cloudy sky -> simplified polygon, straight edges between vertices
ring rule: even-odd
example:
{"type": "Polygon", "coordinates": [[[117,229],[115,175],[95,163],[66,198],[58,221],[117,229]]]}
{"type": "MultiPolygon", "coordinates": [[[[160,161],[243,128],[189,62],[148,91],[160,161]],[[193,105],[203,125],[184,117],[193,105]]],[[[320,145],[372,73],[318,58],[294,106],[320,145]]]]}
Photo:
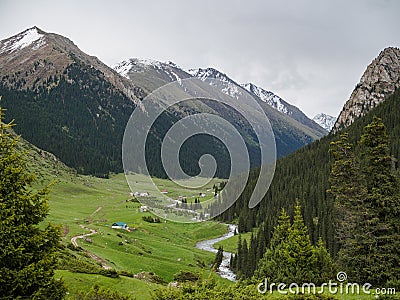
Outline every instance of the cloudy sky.
{"type": "Polygon", "coordinates": [[[131,57],[147,58],[165,61],[171,60],[184,68],[201,67],[215,67],[240,83],[252,82],[279,95],[289,102],[299,107],[310,117],[322,111],[336,117],[368,64],[387,46],[400,46],[400,36],[398,32],[400,25],[400,1],[393,0],[337,1],[307,1],[303,0],[283,1],[190,0],[130,1],[111,0],[107,1],[38,1],[0,0],[0,39],[4,39],[35,25],[45,31],[59,33],[71,39],[85,52],[98,57],[110,66],[131,57]]]}

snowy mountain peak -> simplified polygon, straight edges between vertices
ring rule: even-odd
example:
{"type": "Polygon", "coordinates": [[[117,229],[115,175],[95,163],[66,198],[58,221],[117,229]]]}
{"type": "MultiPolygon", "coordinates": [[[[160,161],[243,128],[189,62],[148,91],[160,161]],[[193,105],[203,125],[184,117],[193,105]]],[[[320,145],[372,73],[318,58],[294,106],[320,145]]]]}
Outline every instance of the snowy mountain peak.
{"type": "Polygon", "coordinates": [[[128,73],[130,70],[132,66],[132,65],[131,61],[123,61],[113,66],[113,68],[114,70],[121,75],[127,78],[128,78],[128,73]]]}
{"type": "MultiPolygon", "coordinates": [[[[171,61],[163,62],[149,59],[132,58],[126,61],[123,61],[114,66],[113,69],[123,76],[131,80],[137,76],[145,76],[159,79],[165,83],[177,81],[180,85],[183,79],[190,78],[190,75],[185,72],[177,65],[171,61]]],[[[152,89],[156,88],[155,85],[152,89]]]]}
{"type": "Polygon", "coordinates": [[[209,79],[216,79],[222,82],[223,84],[222,92],[237,99],[241,92],[240,90],[240,86],[225,74],[213,68],[209,67],[210,68],[189,69],[191,70],[186,71],[193,76],[203,81],[205,81],[209,79]]]}
{"type": "Polygon", "coordinates": [[[257,86],[252,83],[248,83],[240,85],[251,93],[255,94],[257,97],[279,111],[285,114],[291,115],[292,113],[290,109],[289,111],[288,104],[284,100],[270,91],[265,90],[262,88],[257,86]]]}
{"type": "Polygon", "coordinates": [[[199,78],[200,80],[204,81],[209,78],[211,78],[220,79],[220,80],[225,82],[229,80],[230,80],[227,75],[213,68],[209,67],[210,68],[205,68],[191,69],[187,71],[190,74],[195,77],[199,78]]]}
{"type": "Polygon", "coordinates": [[[35,50],[39,49],[42,46],[46,44],[44,39],[44,35],[40,33],[42,31],[35,27],[30,28],[15,36],[14,36],[7,40],[3,42],[0,49],[0,53],[11,53],[15,51],[20,50],[29,46],[32,45],[32,49],[35,50]]]}
{"type": "Polygon", "coordinates": [[[336,120],[336,118],[332,116],[322,113],[320,113],[315,116],[314,116],[312,120],[318,124],[323,128],[330,132],[334,125],[336,120]]]}

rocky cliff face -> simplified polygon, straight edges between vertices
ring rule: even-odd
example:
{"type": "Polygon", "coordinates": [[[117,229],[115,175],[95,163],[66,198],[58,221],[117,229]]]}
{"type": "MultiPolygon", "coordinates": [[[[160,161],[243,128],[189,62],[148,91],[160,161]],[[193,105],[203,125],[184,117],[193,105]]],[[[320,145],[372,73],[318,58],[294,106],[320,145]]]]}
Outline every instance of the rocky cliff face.
{"type": "Polygon", "coordinates": [[[54,33],[48,33],[36,27],[32,27],[12,37],[0,41],[0,66],[1,84],[10,88],[21,90],[37,90],[37,86],[48,81],[49,78],[58,77],[63,75],[68,66],[74,63],[88,66],[101,72],[103,78],[114,86],[115,89],[121,92],[136,104],[140,103],[140,99],[143,95],[143,91],[127,79],[121,76],[115,71],[100,61],[97,57],[88,55],[80,50],[72,41],[65,37],[54,33]]]}
{"type": "Polygon", "coordinates": [[[386,96],[392,93],[398,88],[400,87],[400,49],[398,48],[390,47],[383,50],[375,60],[368,66],[361,79],[353,91],[349,99],[345,104],[334,126],[333,131],[335,131],[348,126],[354,122],[354,120],[362,116],[384,100],[386,96]]]}

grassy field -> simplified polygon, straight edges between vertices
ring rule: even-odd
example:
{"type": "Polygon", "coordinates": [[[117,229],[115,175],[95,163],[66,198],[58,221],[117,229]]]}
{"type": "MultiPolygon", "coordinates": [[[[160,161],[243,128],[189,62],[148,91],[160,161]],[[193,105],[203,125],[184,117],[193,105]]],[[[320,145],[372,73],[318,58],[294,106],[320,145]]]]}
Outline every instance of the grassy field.
{"type": "MultiPolygon", "coordinates": [[[[223,241],[222,241],[215,244],[216,249],[217,248],[220,246],[222,246],[224,250],[232,253],[237,253],[237,250],[239,235],[235,235],[223,241]]],[[[249,243],[251,235],[250,231],[249,233],[248,233],[241,234],[241,237],[242,241],[247,239],[247,243],[249,243]]]]}
{"type": "Polygon", "coordinates": [[[136,297],[136,299],[141,299],[146,300],[151,299],[151,294],[155,289],[159,288],[159,284],[151,283],[141,280],[122,276],[118,278],[111,278],[96,274],[91,274],[73,273],[68,271],[60,270],[56,272],[56,278],[63,278],[67,282],[69,290],[68,295],[65,299],[75,299],[75,296],[80,292],[89,290],[94,285],[96,285],[118,291],[124,294],[136,297]]]}
{"type": "MultiPolygon", "coordinates": [[[[63,245],[69,245],[71,237],[90,232],[84,227],[96,230],[97,234],[90,236],[90,240],[77,239],[79,246],[103,259],[113,269],[134,274],[145,271],[154,273],[161,277],[165,282],[173,281],[173,275],[182,270],[198,273],[202,278],[215,277],[218,282],[226,282],[208,268],[214,258],[214,254],[196,249],[195,245],[197,241],[219,236],[227,231],[226,226],[215,222],[187,223],[179,223],[163,220],[159,223],[150,223],[143,221],[142,217],[151,214],[148,212],[140,213],[140,203],[132,200],[130,196],[130,190],[123,174],[112,175],[110,179],[102,179],[83,176],[64,176],[61,173],[49,196],[50,214],[46,221],[63,225],[63,245]],[[110,228],[113,222],[125,222],[132,230],[131,232],[110,228]]],[[[93,274],[74,273],[61,269],[56,275],[63,277],[70,290],[70,297],[74,296],[78,290],[86,290],[95,283],[120,291],[139,294],[141,299],[147,299],[143,295],[150,296],[150,291],[159,285],[149,284],[137,279],[125,277],[115,279],[93,274]]],[[[182,194],[183,190],[174,191],[172,183],[165,180],[157,179],[157,183],[170,190],[172,195],[182,194]]],[[[185,193],[187,197],[191,197],[202,192],[196,189],[185,193]]],[[[46,180],[42,180],[40,184],[45,184],[50,181],[51,175],[46,180]]]]}

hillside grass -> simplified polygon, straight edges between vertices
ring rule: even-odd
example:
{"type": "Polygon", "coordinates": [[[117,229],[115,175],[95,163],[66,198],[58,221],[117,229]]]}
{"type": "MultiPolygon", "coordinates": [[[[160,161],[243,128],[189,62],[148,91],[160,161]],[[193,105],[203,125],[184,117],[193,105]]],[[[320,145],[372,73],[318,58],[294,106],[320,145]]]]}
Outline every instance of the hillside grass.
{"type": "MultiPolygon", "coordinates": [[[[210,270],[210,266],[215,258],[215,254],[200,250],[195,248],[195,242],[220,236],[227,231],[226,225],[215,222],[179,223],[168,221],[161,219],[161,223],[150,223],[143,221],[142,216],[152,215],[150,212],[140,213],[141,204],[132,198],[124,174],[113,174],[110,179],[103,179],[85,176],[73,176],[68,172],[60,171],[49,197],[50,213],[43,226],[49,222],[62,225],[63,234],[62,243],[72,249],[70,240],[74,236],[90,232],[84,227],[96,230],[98,233],[89,237],[90,241],[82,239],[76,240],[83,250],[94,254],[106,261],[107,265],[119,272],[126,272],[132,274],[143,272],[152,272],[161,277],[165,283],[172,281],[175,274],[182,270],[198,273],[204,279],[211,277],[224,284],[231,284],[210,270]],[[113,222],[126,222],[132,230],[131,232],[110,228],[113,222]]],[[[96,283],[100,285],[130,294],[134,293],[139,299],[149,299],[150,291],[160,285],[122,276],[118,280],[97,274],[88,274],[59,270],[56,275],[64,278],[69,289],[70,297],[74,297],[79,290],[87,290],[96,283]]],[[[174,195],[182,194],[182,189],[174,192],[173,188],[174,184],[166,180],[156,179],[161,188],[166,188],[174,195]]],[[[54,178],[53,174],[49,174],[36,184],[36,188],[48,183],[54,178]]],[[[194,196],[203,191],[194,189],[185,194],[189,197],[194,196]]]]}

